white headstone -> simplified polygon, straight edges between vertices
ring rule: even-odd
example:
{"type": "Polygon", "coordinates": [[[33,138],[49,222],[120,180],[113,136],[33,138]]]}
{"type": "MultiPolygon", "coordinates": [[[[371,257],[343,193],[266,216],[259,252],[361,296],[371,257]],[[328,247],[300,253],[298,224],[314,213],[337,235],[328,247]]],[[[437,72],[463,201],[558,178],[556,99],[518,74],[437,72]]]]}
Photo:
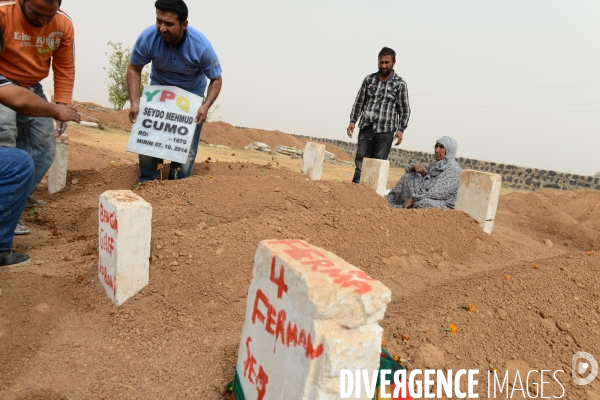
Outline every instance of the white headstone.
{"type": "Polygon", "coordinates": [[[267,240],[260,243],[255,256],[254,276],[249,290],[245,318],[236,369],[236,373],[246,399],[268,400],[331,399],[340,398],[340,369],[360,369],[377,370],[379,365],[383,329],[377,323],[383,318],[387,305],[391,300],[391,291],[381,283],[332,253],[299,240],[267,240]]]}
{"type": "Polygon", "coordinates": [[[99,204],[99,278],[109,297],[115,305],[120,305],[143,289],[149,283],[149,266],[152,210],[151,205],[139,196],[128,190],[105,191],[100,197],[99,204]]]}
{"type": "Polygon", "coordinates": [[[389,171],[389,161],[369,158],[364,158],[362,164],[360,182],[374,189],[379,194],[383,196],[387,188],[387,183],[389,171]]]}
{"type": "Polygon", "coordinates": [[[67,182],[68,158],[69,137],[65,134],[64,134],[55,139],[56,145],[55,156],[52,164],[48,171],[48,190],[50,194],[57,193],[65,187],[67,182]]]}
{"type": "Polygon", "coordinates": [[[455,208],[466,213],[475,219],[486,233],[491,234],[492,232],[502,183],[502,179],[501,175],[471,170],[462,170],[456,204],[455,208]]]}
{"type": "Polygon", "coordinates": [[[131,152],[182,163],[186,162],[197,125],[194,120],[203,101],[201,97],[174,86],[146,86],[141,97],[138,115],[131,132],[126,150],[131,152]]]}
{"type": "Polygon", "coordinates": [[[310,180],[320,180],[321,178],[323,165],[325,154],[325,145],[311,142],[307,142],[303,155],[303,160],[302,173],[308,175],[310,180]]]}

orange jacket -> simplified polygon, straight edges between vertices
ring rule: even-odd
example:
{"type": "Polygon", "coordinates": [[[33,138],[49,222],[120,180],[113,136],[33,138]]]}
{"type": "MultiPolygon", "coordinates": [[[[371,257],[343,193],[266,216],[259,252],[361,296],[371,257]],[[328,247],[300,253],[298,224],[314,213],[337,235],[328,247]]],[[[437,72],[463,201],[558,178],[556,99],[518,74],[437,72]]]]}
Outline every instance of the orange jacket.
{"type": "Polygon", "coordinates": [[[49,75],[50,66],[52,65],[54,77],[54,94],[55,102],[71,104],[75,76],[74,47],[74,30],[71,20],[61,9],[48,25],[38,28],[30,24],[25,17],[18,1],[0,1],[0,15],[6,48],[4,52],[0,54],[0,73],[18,85],[29,87],[34,85],[49,75]]]}

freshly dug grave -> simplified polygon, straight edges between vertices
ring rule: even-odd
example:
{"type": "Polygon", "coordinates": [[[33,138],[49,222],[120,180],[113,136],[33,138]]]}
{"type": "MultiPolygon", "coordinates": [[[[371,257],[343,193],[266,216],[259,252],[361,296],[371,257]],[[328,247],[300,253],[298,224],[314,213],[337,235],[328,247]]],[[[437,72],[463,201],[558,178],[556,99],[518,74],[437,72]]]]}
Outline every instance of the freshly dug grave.
{"type": "MultiPolygon", "coordinates": [[[[600,357],[599,314],[600,260],[588,252],[598,249],[600,193],[587,191],[516,193],[501,197],[494,234],[488,237],[470,217],[458,211],[391,209],[383,198],[364,186],[345,183],[308,181],[301,174],[267,165],[224,163],[197,163],[192,179],[174,182],[151,182],[134,190],[154,207],[150,285],[118,309],[107,298],[97,276],[97,197],[107,189],[133,189],[137,182],[138,167],[123,165],[106,167],[104,162],[98,170],[70,171],[66,190],[49,197],[41,186],[36,195],[50,203],[23,216],[33,234],[16,239],[16,249],[32,255],[32,264],[0,272],[0,399],[223,398],[223,387],[233,377],[256,246],[263,239],[301,238],[337,254],[391,288],[394,297],[382,322],[389,352],[406,360],[407,368],[480,369],[483,377],[490,365],[500,370],[565,369],[563,379],[569,398],[597,398],[599,382],[581,388],[570,384],[571,356],[580,349],[600,357]],[[451,323],[459,330],[454,336],[440,330],[451,323]],[[476,305],[473,314],[459,307],[468,303],[476,305]]],[[[560,388],[549,385],[544,395],[560,396],[560,388]]]]}

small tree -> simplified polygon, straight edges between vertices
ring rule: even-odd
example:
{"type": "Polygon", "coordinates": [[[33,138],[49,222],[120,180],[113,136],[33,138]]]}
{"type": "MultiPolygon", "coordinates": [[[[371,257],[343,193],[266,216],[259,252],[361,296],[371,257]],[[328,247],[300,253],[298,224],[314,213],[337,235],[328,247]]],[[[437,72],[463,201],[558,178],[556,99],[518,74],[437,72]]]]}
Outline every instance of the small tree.
{"type": "MultiPolygon", "coordinates": [[[[109,102],[113,105],[116,110],[121,111],[128,100],[130,100],[127,82],[127,71],[131,54],[131,47],[123,49],[121,42],[114,43],[109,41],[107,44],[114,50],[110,53],[104,53],[108,56],[109,62],[109,67],[104,69],[108,74],[108,79],[107,84],[109,91],[109,102]]],[[[142,72],[141,76],[140,91],[140,95],[143,91],[143,87],[149,83],[149,71],[145,68],[142,72]]]]}
{"type": "Polygon", "coordinates": [[[594,177],[600,177],[600,171],[597,171],[594,175],[594,177]]]}

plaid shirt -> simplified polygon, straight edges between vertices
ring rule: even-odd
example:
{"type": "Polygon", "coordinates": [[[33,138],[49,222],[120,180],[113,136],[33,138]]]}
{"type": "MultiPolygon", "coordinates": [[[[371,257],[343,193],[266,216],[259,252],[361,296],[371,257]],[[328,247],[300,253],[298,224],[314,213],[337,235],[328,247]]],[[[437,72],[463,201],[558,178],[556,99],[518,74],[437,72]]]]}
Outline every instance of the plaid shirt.
{"type": "Polygon", "coordinates": [[[407,87],[406,82],[394,72],[386,82],[382,82],[379,78],[379,72],[368,75],[365,79],[355,101],[350,117],[350,122],[355,123],[360,119],[359,129],[372,124],[374,133],[389,132],[403,132],[407,127],[410,115],[410,111],[407,87]]]}

